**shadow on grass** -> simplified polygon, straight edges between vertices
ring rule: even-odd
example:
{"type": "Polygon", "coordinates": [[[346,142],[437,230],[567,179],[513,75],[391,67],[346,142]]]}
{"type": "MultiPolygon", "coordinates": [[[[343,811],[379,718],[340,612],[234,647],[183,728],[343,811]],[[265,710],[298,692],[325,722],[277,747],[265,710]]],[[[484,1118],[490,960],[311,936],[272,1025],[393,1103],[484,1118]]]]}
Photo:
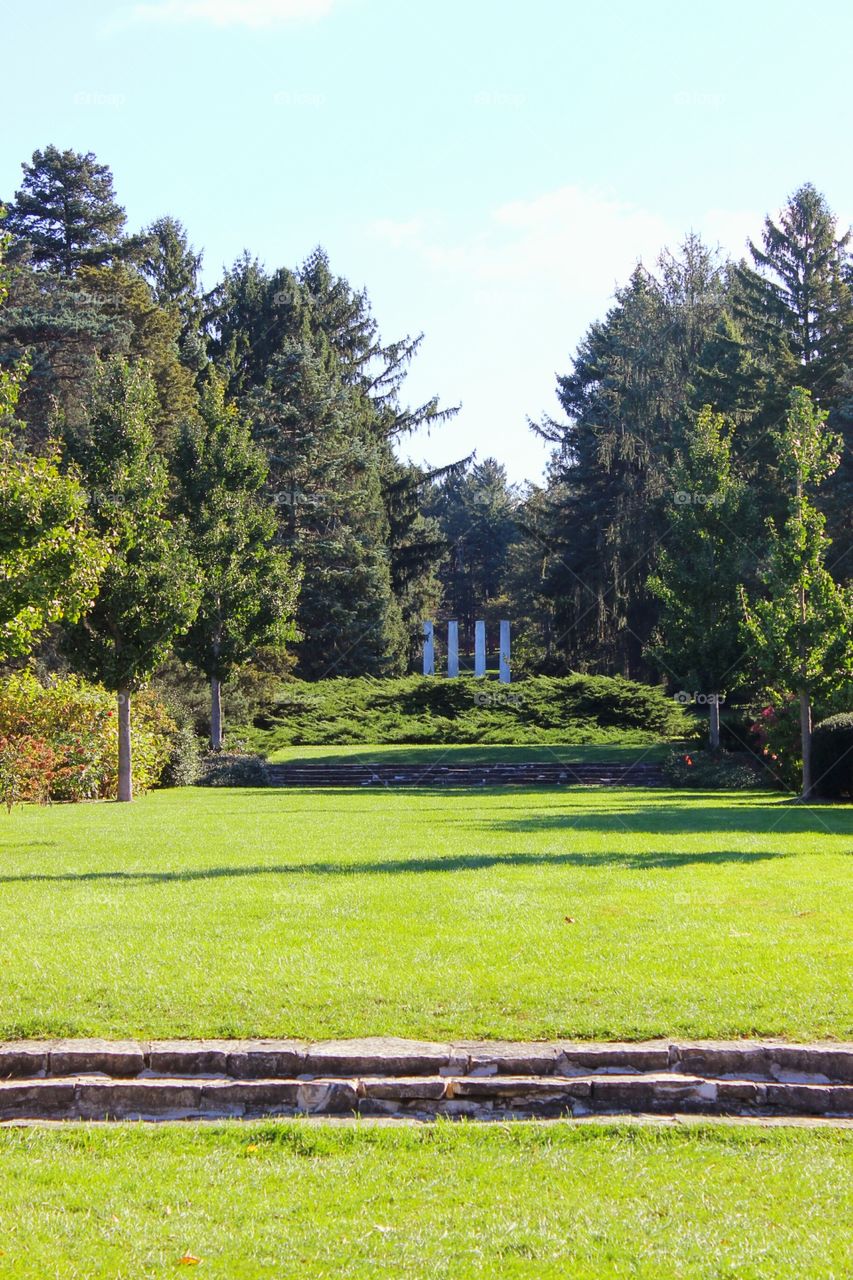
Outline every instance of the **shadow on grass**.
{"type": "Polygon", "coordinates": [[[364,862],[315,862],[242,866],[224,866],[167,871],[130,871],[116,870],[38,874],[0,875],[0,884],[52,883],[59,884],[98,882],[154,884],[180,883],[207,880],[291,875],[340,876],[440,873],[474,871],[499,867],[575,867],[583,869],[614,867],[630,870],[676,869],[694,865],[714,866],[729,863],[745,865],[792,856],[784,851],[716,851],[678,854],[666,852],[635,854],[613,852],[542,854],[473,854],[427,858],[418,857],[364,862]]]}
{"type": "MultiPolygon", "coordinates": [[[[722,833],[779,834],[853,835],[853,809],[825,808],[818,810],[776,802],[738,806],[703,805],[692,808],[686,805],[652,804],[601,808],[585,807],[561,813],[544,813],[494,820],[484,824],[471,824],[505,832],[592,831],[601,832],[624,832],[626,828],[636,833],[677,835],[722,833]]],[[[852,847],[844,852],[853,853],[852,847]]]]}

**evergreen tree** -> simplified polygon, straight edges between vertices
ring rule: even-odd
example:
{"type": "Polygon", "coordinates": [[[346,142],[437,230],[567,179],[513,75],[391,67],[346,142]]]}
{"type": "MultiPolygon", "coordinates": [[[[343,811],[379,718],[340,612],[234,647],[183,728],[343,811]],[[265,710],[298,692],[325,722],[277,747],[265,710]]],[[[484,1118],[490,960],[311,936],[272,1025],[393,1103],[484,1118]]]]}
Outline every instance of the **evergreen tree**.
{"type": "Polygon", "coordinates": [[[178,316],[180,322],[179,347],[182,363],[199,374],[207,367],[206,339],[204,334],[205,306],[200,281],[202,255],[191,248],[186,231],[178,220],[167,216],[156,220],[143,234],[139,267],[150,287],[157,306],[167,312],[178,316]]]}
{"type": "Polygon", "coordinates": [[[126,251],[121,239],[126,218],[115,198],[112,175],[108,167],[99,163],[93,153],[82,154],[69,150],[61,151],[53,145],[33,153],[31,164],[23,164],[23,183],[8,206],[5,229],[12,234],[16,250],[27,251],[34,264],[71,278],[81,266],[100,266],[109,263],[126,251]]]}
{"type": "Polygon", "coordinates": [[[732,438],[723,418],[706,406],[686,431],[684,450],[673,470],[674,495],[668,510],[669,530],[654,573],[647,586],[662,603],[658,628],[648,655],[682,691],[697,691],[708,700],[711,749],[720,747],[719,706],[727,685],[739,682],[745,647],[741,633],[740,589],[756,551],[750,535],[751,521],[747,503],[747,488],[733,456],[732,438]]]}
{"type": "Polygon", "coordinates": [[[102,682],[118,694],[119,744],[118,799],[132,800],[131,694],[143,685],[168,652],[176,636],[188,628],[199,606],[199,570],[186,550],[181,528],[168,520],[169,477],[164,458],[156,446],[154,424],[158,404],[150,374],[113,357],[99,371],[90,421],[69,437],[69,448],[89,492],[92,524],[113,552],[93,608],[67,633],[68,654],[83,673],[102,682]]]}
{"type": "Polygon", "coordinates": [[[259,646],[277,645],[294,636],[292,624],[299,584],[288,555],[275,547],[277,520],[264,492],[268,469],[264,454],[252,441],[250,430],[233,407],[226,406],[222,381],[211,372],[202,392],[199,418],[186,421],[181,432],[175,458],[179,487],[178,510],[187,522],[189,547],[202,572],[200,609],[186,634],[177,643],[177,652],[204,673],[211,685],[210,745],[214,751],[222,746],[221,687],[236,667],[244,663],[259,646]]]}
{"type": "Polygon", "coordinates": [[[825,519],[812,500],[815,492],[838,466],[840,441],[825,430],[826,413],[816,409],[807,390],[795,387],[783,427],[776,435],[781,473],[788,485],[787,515],[783,523],[769,520],[770,550],[763,576],[764,595],[751,597],[743,593],[746,635],[753,648],[756,671],[778,702],[792,692],[799,698],[802,751],[802,798],[810,798],[813,784],[811,765],[812,709],[814,698],[830,694],[835,686],[853,677],[853,593],[838,586],[825,566],[830,543],[825,531],[825,519]]]}

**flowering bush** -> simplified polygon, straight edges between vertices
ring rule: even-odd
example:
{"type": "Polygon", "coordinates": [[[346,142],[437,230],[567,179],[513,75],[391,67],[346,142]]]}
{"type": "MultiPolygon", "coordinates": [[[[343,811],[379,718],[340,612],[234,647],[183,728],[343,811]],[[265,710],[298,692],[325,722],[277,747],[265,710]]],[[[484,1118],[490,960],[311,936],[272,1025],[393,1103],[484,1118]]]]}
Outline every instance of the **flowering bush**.
{"type": "MultiPolygon", "coordinates": [[[[0,795],[7,806],[19,799],[35,801],[100,799],[115,796],[117,783],[117,720],[114,695],[99,686],[90,685],[73,675],[42,683],[30,672],[21,672],[0,680],[0,795]]],[[[158,785],[172,754],[177,728],[155,696],[143,691],[134,697],[132,709],[134,788],[143,791],[158,785]]]]}
{"type": "Polygon", "coordinates": [[[710,790],[738,790],[772,785],[772,779],[762,775],[761,767],[754,764],[746,753],[730,753],[725,751],[693,750],[688,753],[677,751],[671,754],[664,763],[663,769],[665,780],[673,787],[691,787],[710,790]]]}

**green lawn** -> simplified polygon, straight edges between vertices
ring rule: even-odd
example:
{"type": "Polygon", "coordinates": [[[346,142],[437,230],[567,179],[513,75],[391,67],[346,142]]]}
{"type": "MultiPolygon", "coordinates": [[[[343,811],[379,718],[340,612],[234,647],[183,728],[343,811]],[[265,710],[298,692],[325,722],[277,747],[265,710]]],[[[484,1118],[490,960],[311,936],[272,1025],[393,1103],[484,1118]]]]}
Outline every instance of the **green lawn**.
{"type": "Polygon", "coordinates": [[[516,762],[538,762],[548,764],[562,762],[585,763],[616,762],[625,765],[635,762],[658,763],[673,750],[673,743],[625,743],[624,736],[621,742],[575,745],[479,745],[461,746],[416,745],[344,746],[293,746],[281,748],[270,753],[269,759],[276,763],[318,763],[459,765],[516,762]]]}
{"type": "Polygon", "coordinates": [[[226,1280],[393,1276],[466,1280],[470,1277],[681,1280],[840,1280],[849,1275],[853,1197],[853,1132],[725,1128],[655,1129],[636,1126],[433,1126],[421,1129],[335,1128],[298,1123],[257,1126],[0,1130],[0,1276],[129,1280],[181,1274],[184,1255],[200,1258],[197,1275],[226,1280]]]}
{"type": "Polygon", "coordinates": [[[853,891],[853,806],[803,808],[772,794],[690,794],[661,791],[477,789],[466,791],[177,791],[156,793],[128,807],[111,804],[21,808],[0,817],[0,1036],[302,1036],[311,1038],[379,1034],[427,1037],[724,1037],[743,1034],[850,1038],[853,1024],[853,891]]]}

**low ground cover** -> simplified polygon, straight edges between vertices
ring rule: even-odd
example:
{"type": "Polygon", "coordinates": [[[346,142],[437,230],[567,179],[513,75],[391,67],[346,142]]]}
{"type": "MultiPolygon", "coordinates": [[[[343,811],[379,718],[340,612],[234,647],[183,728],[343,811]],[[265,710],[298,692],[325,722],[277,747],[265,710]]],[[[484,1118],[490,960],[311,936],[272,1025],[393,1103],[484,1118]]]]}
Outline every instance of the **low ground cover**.
{"type": "Polygon", "coordinates": [[[256,717],[253,726],[239,731],[253,747],[266,754],[296,744],[453,743],[542,744],[652,744],[696,732],[696,720],[661,688],[612,677],[575,675],[567,677],[531,677],[505,687],[493,680],[406,677],[394,680],[356,679],[329,679],[312,684],[298,681],[282,684],[278,698],[256,717]]]}
{"type": "Polygon", "coordinates": [[[312,1127],[309,1122],[250,1126],[0,1130],[0,1273],[24,1277],[85,1276],[88,1280],[172,1276],[198,1258],[197,1274],[231,1280],[265,1277],[477,1277],[547,1277],[712,1280],[839,1280],[848,1273],[853,1190],[853,1132],[729,1128],[701,1125],[685,1129],[555,1125],[477,1126],[445,1124],[426,1128],[312,1127]]]}
{"type": "Polygon", "coordinates": [[[850,957],[853,940],[853,812],[849,805],[800,806],[775,793],[691,793],[644,790],[482,788],[467,790],[186,790],[152,793],[129,808],[111,804],[18,808],[0,820],[0,1036],[295,1036],[311,1038],[385,1034],[419,1037],[598,1038],[780,1036],[796,1039],[852,1037],[850,957]]]}

